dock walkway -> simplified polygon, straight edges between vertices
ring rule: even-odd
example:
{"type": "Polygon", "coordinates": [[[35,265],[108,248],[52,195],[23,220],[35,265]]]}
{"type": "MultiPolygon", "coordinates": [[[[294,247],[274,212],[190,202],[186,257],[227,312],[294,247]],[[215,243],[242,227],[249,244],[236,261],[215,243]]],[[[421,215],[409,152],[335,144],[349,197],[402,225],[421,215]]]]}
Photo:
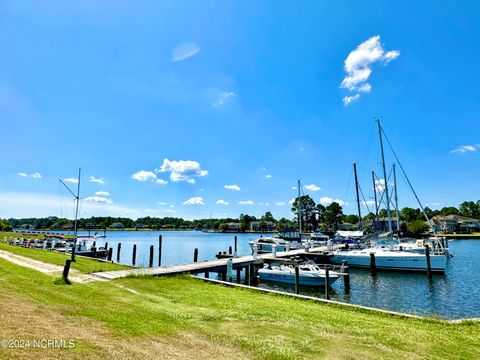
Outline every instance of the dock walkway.
{"type": "MultiPolygon", "coordinates": [[[[101,272],[93,273],[94,276],[110,280],[132,276],[155,276],[170,275],[186,273],[192,273],[192,274],[208,272],[217,272],[226,270],[228,259],[218,259],[209,261],[197,262],[185,264],[147,268],[143,268],[124,270],[101,272]]],[[[275,257],[272,253],[259,254],[255,257],[251,255],[235,257],[231,258],[233,270],[246,267],[250,264],[259,264],[264,260],[272,260],[284,258],[288,258],[298,256],[307,256],[317,255],[328,256],[329,249],[325,246],[308,249],[310,250],[302,249],[281,252],[277,252],[275,257]]]]}

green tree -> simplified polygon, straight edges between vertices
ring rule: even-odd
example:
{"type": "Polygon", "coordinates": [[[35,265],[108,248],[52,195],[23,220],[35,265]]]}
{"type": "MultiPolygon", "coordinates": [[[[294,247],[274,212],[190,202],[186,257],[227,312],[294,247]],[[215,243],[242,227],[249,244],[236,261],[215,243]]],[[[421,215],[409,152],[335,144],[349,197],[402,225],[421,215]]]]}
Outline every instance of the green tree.
{"type": "Polygon", "coordinates": [[[457,215],[459,214],[459,210],[457,208],[453,207],[443,207],[440,211],[441,215],[447,216],[450,215],[457,215]]]}
{"type": "Polygon", "coordinates": [[[357,224],[359,222],[359,218],[358,216],[353,214],[348,214],[350,215],[344,215],[343,217],[343,221],[350,224],[357,224]]]}
{"type": "Polygon", "coordinates": [[[429,230],[429,226],[425,221],[419,220],[415,220],[413,221],[408,223],[407,226],[407,230],[411,233],[418,236],[428,231],[429,230]]]}
{"type": "Polygon", "coordinates": [[[343,214],[343,210],[341,206],[336,202],[332,202],[331,204],[326,207],[325,216],[325,222],[328,227],[333,227],[334,231],[338,231],[338,224],[342,223],[343,214]]]}
{"type": "Polygon", "coordinates": [[[421,213],[420,209],[415,209],[407,207],[406,207],[401,210],[401,214],[404,219],[408,222],[412,222],[416,220],[418,220],[419,216],[421,213]]]}
{"type": "Polygon", "coordinates": [[[295,214],[297,223],[299,218],[301,219],[302,229],[316,229],[317,225],[316,214],[316,204],[314,200],[308,195],[304,195],[296,198],[295,199],[292,205],[292,212],[295,214]]]}
{"type": "Polygon", "coordinates": [[[260,220],[263,221],[267,222],[268,221],[275,222],[275,220],[271,212],[269,211],[267,211],[261,218],[260,220]]]}
{"type": "Polygon", "coordinates": [[[480,218],[480,207],[477,202],[469,201],[465,201],[459,205],[459,211],[462,216],[474,218],[480,218]]]}

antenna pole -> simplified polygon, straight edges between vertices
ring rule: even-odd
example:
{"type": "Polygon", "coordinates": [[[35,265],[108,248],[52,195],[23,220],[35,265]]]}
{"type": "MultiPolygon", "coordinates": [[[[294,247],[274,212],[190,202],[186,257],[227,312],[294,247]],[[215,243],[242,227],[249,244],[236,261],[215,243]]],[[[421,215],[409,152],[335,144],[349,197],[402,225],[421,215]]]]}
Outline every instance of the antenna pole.
{"type": "Polygon", "coordinates": [[[359,187],[357,174],[357,170],[356,163],[353,164],[354,168],[354,172],[356,189],[357,205],[359,220],[359,226],[360,230],[363,230],[362,221],[361,211],[359,193],[359,187]]]}
{"type": "Polygon", "coordinates": [[[388,231],[392,233],[392,225],[390,209],[390,203],[388,187],[388,181],[386,173],[385,161],[383,145],[382,132],[382,130],[379,119],[377,119],[377,123],[378,127],[380,144],[381,152],[382,163],[384,179],[385,192],[386,196],[386,207],[388,219],[388,231]]]}

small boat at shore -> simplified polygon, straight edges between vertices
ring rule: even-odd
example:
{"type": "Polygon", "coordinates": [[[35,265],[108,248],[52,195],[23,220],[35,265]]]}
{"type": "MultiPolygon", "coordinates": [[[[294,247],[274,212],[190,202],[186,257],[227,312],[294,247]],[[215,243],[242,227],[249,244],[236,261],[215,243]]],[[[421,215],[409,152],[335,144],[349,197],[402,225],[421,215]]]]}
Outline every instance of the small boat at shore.
{"type": "Polygon", "coordinates": [[[286,232],[282,233],[275,233],[271,236],[262,236],[255,240],[248,242],[253,252],[254,245],[258,246],[257,247],[257,251],[260,253],[272,252],[274,244],[276,247],[276,251],[283,251],[300,249],[304,247],[301,240],[302,238],[298,232],[286,232]]]}
{"type": "MultiPolygon", "coordinates": [[[[295,267],[291,265],[271,265],[265,264],[263,269],[258,270],[259,280],[270,281],[288,284],[295,284],[295,267]]],[[[299,284],[306,286],[321,286],[325,285],[326,269],[322,269],[312,261],[308,261],[299,265],[299,284]]],[[[336,271],[329,271],[329,285],[335,282],[340,276],[336,271]]]]}

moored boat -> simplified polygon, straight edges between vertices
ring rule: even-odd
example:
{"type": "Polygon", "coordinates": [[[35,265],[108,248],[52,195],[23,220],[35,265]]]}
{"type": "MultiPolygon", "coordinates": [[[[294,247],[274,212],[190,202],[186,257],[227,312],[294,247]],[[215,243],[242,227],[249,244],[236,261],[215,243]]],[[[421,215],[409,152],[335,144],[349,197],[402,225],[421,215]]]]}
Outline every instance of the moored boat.
{"type": "MultiPolygon", "coordinates": [[[[259,280],[270,281],[288,284],[295,284],[295,267],[291,265],[269,265],[267,263],[263,269],[258,270],[259,280]]],[[[326,270],[321,268],[316,264],[310,261],[309,261],[299,265],[299,284],[306,286],[320,286],[325,285],[326,270]]],[[[329,284],[334,283],[340,276],[336,271],[329,271],[329,284]]]]}

